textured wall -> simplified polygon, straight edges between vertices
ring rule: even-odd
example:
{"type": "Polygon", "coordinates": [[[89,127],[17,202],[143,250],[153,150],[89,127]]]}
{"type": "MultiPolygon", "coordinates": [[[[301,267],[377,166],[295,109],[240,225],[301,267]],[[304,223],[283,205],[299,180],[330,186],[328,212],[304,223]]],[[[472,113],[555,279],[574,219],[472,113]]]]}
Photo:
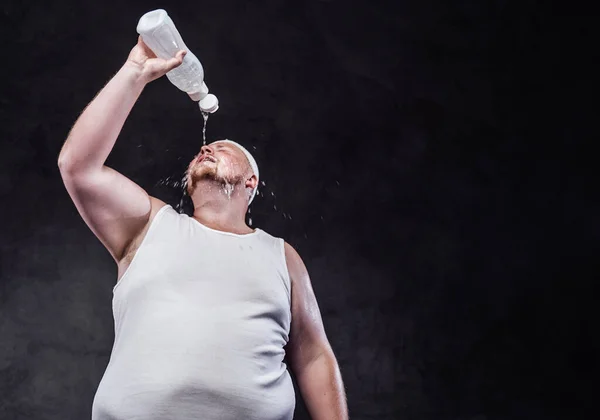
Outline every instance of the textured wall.
{"type": "MultiPolygon", "coordinates": [[[[342,367],[352,419],[448,419],[457,420],[589,418],[598,341],[593,324],[596,263],[591,243],[599,238],[598,201],[592,181],[594,155],[586,149],[592,136],[591,86],[597,28],[591,19],[533,2],[327,1],[109,2],[3,2],[0,33],[4,39],[0,110],[0,419],[89,419],[93,395],[106,366],[113,339],[111,292],[117,273],[111,257],[84,224],[62,185],[56,163],[60,148],[77,116],[122,64],[136,41],[135,25],[143,12],[165,6],[189,47],[204,63],[207,85],[218,95],[222,108],[208,120],[208,140],[227,137],[243,143],[255,153],[265,185],[252,208],[253,224],[295,245],[309,269],[331,343],[342,367]]],[[[162,78],[144,89],[107,163],[171,205],[178,205],[182,192],[165,179],[178,179],[201,144],[202,117],[188,97],[162,78]]],[[[300,401],[295,418],[309,418],[300,401]]]]}

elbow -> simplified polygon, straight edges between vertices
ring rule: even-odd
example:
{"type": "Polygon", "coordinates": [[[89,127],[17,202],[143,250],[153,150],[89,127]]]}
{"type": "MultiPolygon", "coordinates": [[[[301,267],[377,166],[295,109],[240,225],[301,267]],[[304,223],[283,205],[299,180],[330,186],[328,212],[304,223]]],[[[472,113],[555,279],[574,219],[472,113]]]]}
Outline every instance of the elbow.
{"type": "Polygon", "coordinates": [[[73,171],[74,166],[71,159],[63,152],[59,155],[57,164],[60,172],[63,175],[67,174],[73,171]]]}
{"type": "Polygon", "coordinates": [[[58,157],[57,164],[61,172],[69,167],[69,163],[71,160],[69,156],[68,149],[68,145],[69,139],[68,137],[60,152],[58,157]]]}
{"type": "Polygon", "coordinates": [[[75,157],[65,149],[63,148],[58,158],[57,164],[60,172],[63,177],[69,175],[78,174],[82,172],[88,172],[91,166],[88,162],[86,162],[80,158],[75,157]]]}
{"type": "Polygon", "coordinates": [[[88,168],[83,168],[82,165],[75,160],[70,157],[60,154],[58,161],[58,165],[59,171],[63,179],[67,177],[71,177],[79,175],[84,172],[88,172],[88,168]]]}
{"type": "Polygon", "coordinates": [[[72,136],[69,134],[58,156],[57,165],[61,174],[65,175],[71,173],[81,167],[82,161],[82,155],[83,149],[77,147],[81,139],[77,139],[73,140],[72,136]],[[74,140],[75,142],[73,145],[74,140]]]}
{"type": "Polygon", "coordinates": [[[67,161],[63,154],[61,153],[58,158],[58,162],[57,163],[58,167],[61,172],[65,169],[67,165],[67,161]]]}

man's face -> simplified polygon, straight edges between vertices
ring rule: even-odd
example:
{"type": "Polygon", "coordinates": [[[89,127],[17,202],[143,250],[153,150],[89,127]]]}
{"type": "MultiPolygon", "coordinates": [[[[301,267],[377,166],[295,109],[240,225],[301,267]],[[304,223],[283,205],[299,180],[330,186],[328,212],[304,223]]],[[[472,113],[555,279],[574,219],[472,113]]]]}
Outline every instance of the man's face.
{"type": "Polygon", "coordinates": [[[202,147],[199,154],[195,156],[188,166],[187,179],[187,185],[188,193],[191,197],[198,181],[204,179],[210,179],[224,184],[226,183],[236,185],[245,181],[250,175],[251,169],[248,161],[245,155],[239,148],[232,144],[220,141],[218,141],[202,147]]]}

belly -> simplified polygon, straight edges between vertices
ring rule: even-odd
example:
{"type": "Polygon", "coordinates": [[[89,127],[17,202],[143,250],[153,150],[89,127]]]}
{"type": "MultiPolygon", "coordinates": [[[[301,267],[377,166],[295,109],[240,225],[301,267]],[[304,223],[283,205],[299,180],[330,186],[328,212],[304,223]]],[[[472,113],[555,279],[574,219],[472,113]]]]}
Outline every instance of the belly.
{"type": "Polygon", "coordinates": [[[226,363],[208,359],[207,363],[198,363],[198,358],[149,356],[142,357],[138,355],[137,359],[125,358],[118,360],[111,360],[97,390],[93,403],[92,420],[123,420],[127,419],[146,420],[210,420],[214,419],[225,420],[243,419],[254,420],[285,420],[292,419],[295,406],[295,396],[291,378],[284,365],[282,372],[270,372],[268,376],[257,377],[251,362],[244,363],[239,360],[231,360],[226,363]]]}

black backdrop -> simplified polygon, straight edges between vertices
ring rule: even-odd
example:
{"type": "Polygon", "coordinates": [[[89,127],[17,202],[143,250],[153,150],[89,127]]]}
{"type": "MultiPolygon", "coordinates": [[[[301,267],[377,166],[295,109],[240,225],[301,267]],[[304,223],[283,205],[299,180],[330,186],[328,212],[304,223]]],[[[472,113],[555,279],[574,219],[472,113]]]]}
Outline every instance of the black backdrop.
{"type": "MultiPolygon", "coordinates": [[[[208,86],[220,99],[221,109],[208,119],[207,139],[232,138],[254,151],[265,183],[251,210],[252,224],[295,245],[308,267],[329,337],[342,369],[352,419],[570,419],[591,417],[598,337],[594,319],[598,200],[594,183],[593,110],[597,27],[593,15],[535,1],[281,1],[145,2],[19,1],[3,1],[0,15],[3,49],[0,106],[0,337],[0,419],[89,419],[93,395],[108,362],[113,338],[111,291],[117,272],[111,257],[79,217],[62,184],[56,163],[60,148],[78,115],[122,64],[136,41],[135,24],[144,12],[161,7],[168,10],[190,48],[204,64],[208,86]]],[[[202,116],[189,98],[163,78],[147,86],[127,122],[107,163],[174,207],[181,200],[181,188],[175,183],[201,144],[202,116]]],[[[298,394],[296,419],[309,418],[298,394]]]]}

